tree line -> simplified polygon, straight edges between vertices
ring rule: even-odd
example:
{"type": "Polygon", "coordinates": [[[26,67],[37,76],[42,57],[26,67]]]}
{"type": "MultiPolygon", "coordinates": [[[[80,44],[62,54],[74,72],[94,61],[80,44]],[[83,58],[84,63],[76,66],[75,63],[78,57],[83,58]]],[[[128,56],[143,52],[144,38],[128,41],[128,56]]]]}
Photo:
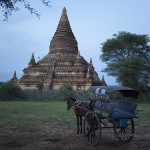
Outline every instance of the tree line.
{"type": "MultiPolygon", "coordinates": [[[[95,94],[88,90],[84,91],[77,90],[77,91],[72,90],[72,87],[69,85],[64,85],[59,88],[59,90],[42,90],[41,88],[41,84],[40,87],[38,83],[37,88],[38,89],[32,90],[22,90],[19,86],[14,83],[10,81],[8,82],[0,82],[0,101],[38,101],[66,101],[68,97],[71,97],[80,100],[94,100],[95,98],[95,94]]],[[[139,102],[146,102],[150,101],[150,93],[145,94],[141,93],[138,99],[139,102]]],[[[120,94],[116,93],[117,94],[114,94],[112,98],[114,101],[120,99],[125,99],[127,98],[123,98],[120,94]]]]}
{"type": "Polygon", "coordinates": [[[23,90],[17,85],[11,81],[7,81],[9,82],[0,82],[0,101],[23,101],[21,100],[26,101],[66,101],[68,97],[70,97],[82,100],[86,100],[93,99],[95,95],[88,90],[84,91],[73,91],[71,86],[69,85],[64,85],[59,88],[59,90],[44,90],[42,89],[43,85],[40,83],[37,84],[37,89],[33,90],[28,90],[30,89],[24,90],[23,90]]]}

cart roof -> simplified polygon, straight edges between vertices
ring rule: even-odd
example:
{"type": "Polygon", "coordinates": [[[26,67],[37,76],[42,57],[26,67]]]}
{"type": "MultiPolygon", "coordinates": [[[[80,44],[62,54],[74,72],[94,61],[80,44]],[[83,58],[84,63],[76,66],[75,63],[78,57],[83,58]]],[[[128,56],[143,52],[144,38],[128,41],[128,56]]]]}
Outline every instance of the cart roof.
{"type": "Polygon", "coordinates": [[[112,85],[114,86],[92,86],[89,88],[91,92],[92,92],[97,96],[107,96],[108,99],[113,93],[117,91],[121,93],[123,96],[128,97],[134,98],[137,99],[139,94],[139,91],[138,91],[134,89],[122,86],[118,86],[112,85]]]}

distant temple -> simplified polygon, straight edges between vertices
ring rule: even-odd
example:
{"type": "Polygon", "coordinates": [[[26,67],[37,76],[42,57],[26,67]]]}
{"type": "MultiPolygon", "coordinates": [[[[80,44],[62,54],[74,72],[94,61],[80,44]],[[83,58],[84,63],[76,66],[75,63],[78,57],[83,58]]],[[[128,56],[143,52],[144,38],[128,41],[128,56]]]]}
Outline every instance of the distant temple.
{"type": "Polygon", "coordinates": [[[42,83],[44,89],[58,89],[63,85],[71,85],[74,90],[81,89],[81,90],[85,90],[89,88],[91,86],[97,86],[106,85],[106,83],[103,76],[102,82],[99,78],[97,74],[94,69],[91,58],[89,63],[80,55],[80,51],[78,49],[78,45],[71,28],[70,25],[67,15],[66,10],[66,8],[63,8],[62,14],[56,31],[50,43],[49,52],[47,55],[36,63],[34,58],[34,54],[33,52],[28,66],[28,67],[23,70],[24,74],[20,80],[18,80],[16,76],[16,72],[15,71],[14,76],[11,80],[15,82],[17,81],[17,84],[23,89],[36,89],[36,87],[38,83],[42,83]]]}

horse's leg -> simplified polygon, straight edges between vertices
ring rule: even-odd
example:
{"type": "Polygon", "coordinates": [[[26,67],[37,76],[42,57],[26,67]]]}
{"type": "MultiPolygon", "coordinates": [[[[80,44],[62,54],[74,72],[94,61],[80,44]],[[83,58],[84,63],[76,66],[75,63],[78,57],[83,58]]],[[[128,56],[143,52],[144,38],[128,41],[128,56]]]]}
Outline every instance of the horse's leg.
{"type": "Polygon", "coordinates": [[[80,116],[80,133],[82,133],[82,116],[80,116]]]}
{"type": "Polygon", "coordinates": [[[77,134],[79,134],[79,116],[76,116],[77,120],[77,134]]]}

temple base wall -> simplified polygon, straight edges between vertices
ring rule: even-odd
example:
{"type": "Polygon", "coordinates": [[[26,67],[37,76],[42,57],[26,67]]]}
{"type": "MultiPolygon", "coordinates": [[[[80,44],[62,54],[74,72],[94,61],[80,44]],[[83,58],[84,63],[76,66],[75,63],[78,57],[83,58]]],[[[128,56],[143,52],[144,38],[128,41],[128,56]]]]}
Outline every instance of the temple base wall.
{"type": "MultiPolygon", "coordinates": [[[[79,85],[71,84],[73,85],[69,85],[72,87],[72,90],[88,90],[91,85],[92,84],[79,85]]],[[[64,85],[65,84],[53,84],[52,89],[55,90],[59,90],[60,87],[64,85]]]]}
{"type": "Polygon", "coordinates": [[[26,86],[28,85],[19,85],[22,90],[28,90],[26,89],[33,90],[38,88],[34,85],[26,86]]]}

